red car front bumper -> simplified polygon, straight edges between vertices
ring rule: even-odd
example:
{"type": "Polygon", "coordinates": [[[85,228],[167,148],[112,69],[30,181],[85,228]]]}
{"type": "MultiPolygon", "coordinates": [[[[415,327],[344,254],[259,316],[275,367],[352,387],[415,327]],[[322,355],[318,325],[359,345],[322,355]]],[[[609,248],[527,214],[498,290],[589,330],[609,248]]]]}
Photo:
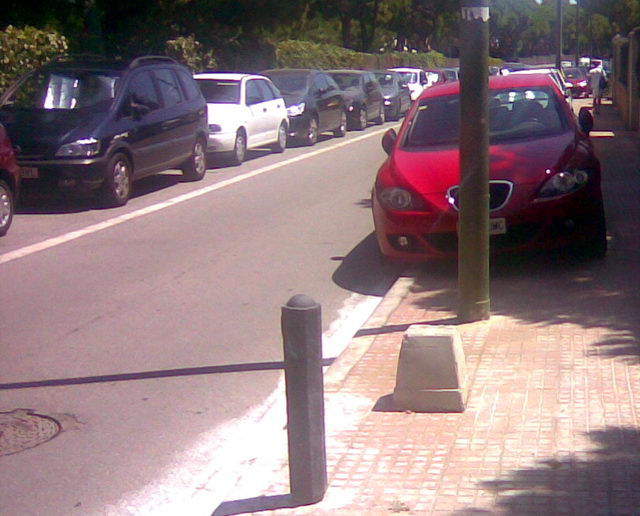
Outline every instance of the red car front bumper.
{"type": "MultiPolygon", "coordinates": [[[[602,216],[602,198],[597,187],[585,188],[575,193],[558,198],[544,201],[537,200],[524,202],[527,198],[532,199],[533,187],[526,185],[515,190],[514,195],[507,206],[490,214],[495,233],[490,236],[491,251],[496,253],[509,252],[522,252],[527,250],[560,248],[582,243],[594,237],[602,216]]],[[[383,255],[392,259],[409,262],[416,262],[433,259],[457,256],[458,240],[457,233],[458,213],[452,206],[446,211],[420,212],[386,211],[373,192],[373,217],[379,246],[383,255]]]]}

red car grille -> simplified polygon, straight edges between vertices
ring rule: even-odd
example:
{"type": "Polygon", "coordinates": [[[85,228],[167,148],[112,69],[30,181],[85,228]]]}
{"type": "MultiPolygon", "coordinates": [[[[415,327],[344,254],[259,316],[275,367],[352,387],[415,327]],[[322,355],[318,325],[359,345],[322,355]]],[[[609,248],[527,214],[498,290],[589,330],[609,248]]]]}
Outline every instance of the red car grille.
{"type": "MultiPolygon", "coordinates": [[[[510,198],[513,190],[513,183],[505,180],[492,180],[489,185],[490,189],[490,210],[493,211],[500,209],[506,205],[510,198]]],[[[456,210],[459,210],[459,184],[450,188],[447,193],[447,197],[456,210]]]]}

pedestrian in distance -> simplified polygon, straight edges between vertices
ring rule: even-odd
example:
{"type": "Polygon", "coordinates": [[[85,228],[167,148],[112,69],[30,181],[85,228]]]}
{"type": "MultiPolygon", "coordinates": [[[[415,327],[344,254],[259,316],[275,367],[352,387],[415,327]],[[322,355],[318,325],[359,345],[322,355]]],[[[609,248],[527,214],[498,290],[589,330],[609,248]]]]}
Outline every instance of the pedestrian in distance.
{"type": "Polygon", "coordinates": [[[595,65],[588,71],[593,98],[593,109],[594,113],[599,113],[600,109],[603,92],[606,86],[607,77],[601,61],[592,61],[592,65],[595,65]]]}

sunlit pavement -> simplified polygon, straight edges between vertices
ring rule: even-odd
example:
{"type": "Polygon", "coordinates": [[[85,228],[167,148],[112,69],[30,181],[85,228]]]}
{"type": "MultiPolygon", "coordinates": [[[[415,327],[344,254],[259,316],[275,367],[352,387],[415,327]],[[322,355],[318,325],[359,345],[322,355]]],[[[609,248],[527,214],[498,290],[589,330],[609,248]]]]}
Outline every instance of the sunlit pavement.
{"type": "MultiPolygon", "coordinates": [[[[640,503],[640,350],[638,346],[640,302],[636,279],[640,273],[640,251],[637,244],[640,233],[640,137],[625,128],[610,102],[605,102],[595,120],[593,140],[601,160],[610,252],[603,261],[590,261],[561,254],[501,258],[492,261],[491,318],[486,321],[456,326],[462,337],[469,377],[469,395],[465,412],[458,414],[431,414],[393,411],[387,399],[394,390],[398,353],[405,329],[412,324],[455,324],[457,278],[455,264],[424,265],[414,277],[402,277],[381,305],[392,315],[381,318],[375,314],[354,339],[338,374],[330,374],[325,390],[329,487],[322,502],[311,506],[267,511],[263,514],[377,514],[456,515],[487,514],[532,515],[638,514],[640,503]]],[[[289,491],[285,446],[279,459],[261,464],[263,474],[244,477],[215,514],[273,508],[289,491]]],[[[574,102],[589,105],[591,98],[574,102]]]]}

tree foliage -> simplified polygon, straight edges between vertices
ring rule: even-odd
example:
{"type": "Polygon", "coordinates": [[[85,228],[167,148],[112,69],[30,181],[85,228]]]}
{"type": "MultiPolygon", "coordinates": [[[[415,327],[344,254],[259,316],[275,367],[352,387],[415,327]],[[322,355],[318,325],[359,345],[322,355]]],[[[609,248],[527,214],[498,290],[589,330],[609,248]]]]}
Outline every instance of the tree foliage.
{"type": "MultiPolygon", "coordinates": [[[[29,26],[48,31],[56,31],[65,36],[72,52],[96,52],[118,55],[165,52],[167,41],[179,41],[175,45],[188,45],[189,38],[201,45],[204,53],[213,51],[221,66],[247,66],[247,54],[253,54],[260,63],[274,58],[276,42],[292,39],[334,44],[362,52],[436,50],[453,57],[457,54],[460,0],[139,0],[132,2],[105,0],[10,0],[5,9],[4,26],[24,27],[29,26]]],[[[490,0],[491,51],[493,56],[507,59],[532,55],[553,53],[556,0],[490,0]]],[[[573,52],[578,46],[585,51],[606,55],[610,50],[611,38],[618,33],[625,34],[640,24],[640,0],[579,0],[579,5],[572,1],[562,0],[564,15],[564,51],[573,52]]]]}
{"type": "Polygon", "coordinates": [[[2,48],[2,55],[0,59],[0,92],[4,91],[10,84],[23,74],[46,63],[55,57],[67,53],[68,43],[65,37],[53,30],[45,31],[28,26],[20,29],[10,25],[0,32],[0,48],[2,48]]]}

